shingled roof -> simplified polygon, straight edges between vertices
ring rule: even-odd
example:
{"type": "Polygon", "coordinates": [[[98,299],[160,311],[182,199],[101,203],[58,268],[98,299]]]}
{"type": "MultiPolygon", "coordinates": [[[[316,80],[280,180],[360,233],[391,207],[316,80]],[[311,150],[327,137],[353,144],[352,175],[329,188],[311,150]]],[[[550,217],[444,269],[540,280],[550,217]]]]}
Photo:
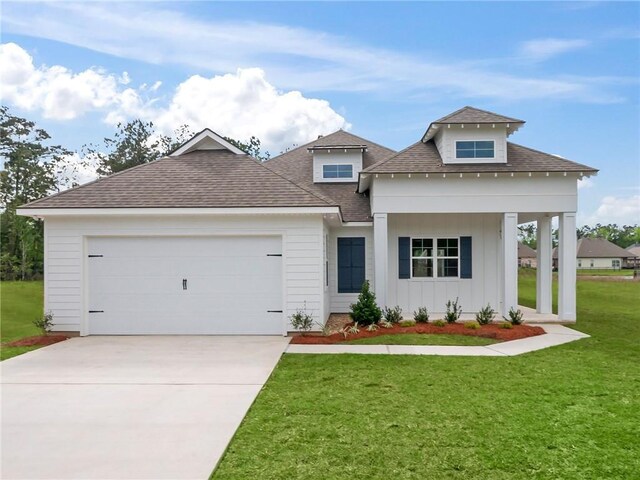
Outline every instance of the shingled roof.
{"type": "MultiPolygon", "coordinates": [[[[586,237],[578,240],[577,243],[577,258],[626,258],[635,257],[636,255],[614,244],[603,238],[592,238],[586,237]]],[[[557,248],[555,248],[553,252],[553,258],[557,258],[557,248]]]]}
{"type": "Polygon", "coordinates": [[[168,157],[129,169],[78,187],[23,205],[21,209],[62,208],[179,208],[252,207],[315,207],[338,206],[338,202],[326,197],[321,193],[296,184],[264,166],[248,155],[235,154],[225,150],[202,150],[181,155],[168,157]]]}
{"type": "Polygon", "coordinates": [[[537,254],[536,251],[527,245],[520,242],[518,242],[518,258],[536,258],[537,254]]]}
{"type": "Polygon", "coordinates": [[[424,143],[420,141],[392,156],[365,169],[361,173],[377,173],[381,174],[402,173],[465,173],[536,172],[568,172],[597,173],[596,169],[563,158],[509,142],[507,142],[507,153],[508,163],[504,164],[493,163],[489,164],[444,164],[434,142],[431,140],[424,143]]]}
{"type": "Polygon", "coordinates": [[[394,154],[395,151],[343,130],[340,130],[322,137],[284,153],[265,162],[264,166],[311,191],[328,198],[340,205],[344,222],[354,222],[371,221],[370,203],[368,197],[363,194],[356,193],[356,185],[352,183],[313,183],[313,153],[308,150],[317,147],[339,146],[343,148],[347,146],[367,147],[363,154],[363,168],[368,167],[394,154]]]}
{"type": "Polygon", "coordinates": [[[435,124],[455,124],[478,123],[482,124],[519,123],[525,123],[524,121],[473,107],[467,106],[430,123],[435,124]]]}

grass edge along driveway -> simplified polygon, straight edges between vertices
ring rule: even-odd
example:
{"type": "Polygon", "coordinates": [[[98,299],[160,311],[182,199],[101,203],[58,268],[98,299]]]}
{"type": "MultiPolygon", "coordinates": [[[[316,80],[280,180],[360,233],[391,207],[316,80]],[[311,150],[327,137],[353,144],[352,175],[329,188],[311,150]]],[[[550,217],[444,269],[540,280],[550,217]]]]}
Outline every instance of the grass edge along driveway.
{"type": "MultiPolygon", "coordinates": [[[[246,478],[363,479],[376,478],[425,479],[558,479],[632,479],[640,469],[640,376],[636,367],[640,364],[640,283],[622,282],[583,280],[578,282],[578,329],[590,334],[592,338],[516,357],[451,357],[327,355],[285,355],[242,423],[212,479],[246,478]]],[[[535,293],[535,277],[525,273],[520,281],[521,303],[531,306],[535,293]]]]}

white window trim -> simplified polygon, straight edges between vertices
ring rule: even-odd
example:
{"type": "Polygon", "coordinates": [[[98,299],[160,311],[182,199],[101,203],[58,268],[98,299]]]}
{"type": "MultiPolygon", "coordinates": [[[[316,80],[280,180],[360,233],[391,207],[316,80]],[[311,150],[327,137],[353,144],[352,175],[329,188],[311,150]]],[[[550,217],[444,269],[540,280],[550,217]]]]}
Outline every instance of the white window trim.
{"type": "Polygon", "coordinates": [[[325,180],[334,180],[343,181],[346,179],[354,179],[354,175],[355,169],[353,164],[351,163],[328,163],[322,165],[322,179],[325,180]],[[350,166],[351,168],[351,176],[347,177],[325,177],[324,174],[324,168],[328,166],[350,166]]]}
{"type": "Polygon", "coordinates": [[[460,279],[460,237],[452,236],[443,236],[439,237],[425,236],[419,236],[415,237],[410,237],[410,280],[421,281],[432,281],[436,280],[441,281],[456,281],[460,279]],[[413,259],[433,259],[433,277],[414,277],[413,272],[413,259]],[[429,257],[413,257],[413,239],[430,239],[433,243],[433,256],[429,257]],[[456,239],[458,242],[458,256],[439,256],[437,252],[437,239],[456,239]],[[438,259],[458,259],[458,272],[457,276],[446,276],[442,277],[438,276],[438,272],[437,263],[438,259]]]}
{"type": "Polygon", "coordinates": [[[495,160],[496,158],[496,141],[491,139],[480,140],[476,139],[470,139],[466,140],[462,139],[456,139],[454,143],[455,157],[456,160],[482,161],[495,160]],[[458,157],[457,152],[457,142],[493,142],[493,149],[494,155],[491,157],[458,157]]]}

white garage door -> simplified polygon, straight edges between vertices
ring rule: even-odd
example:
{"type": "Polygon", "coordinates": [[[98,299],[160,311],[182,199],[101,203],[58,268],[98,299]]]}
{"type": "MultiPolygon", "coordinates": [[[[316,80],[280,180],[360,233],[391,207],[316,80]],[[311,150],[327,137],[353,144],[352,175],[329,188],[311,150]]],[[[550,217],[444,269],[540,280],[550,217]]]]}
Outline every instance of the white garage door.
{"type": "Polygon", "coordinates": [[[95,237],[88,240],[89,311],[88,316],[89,334],[283,334],[282,295],[282,237],[243,237],[95,237]]]}

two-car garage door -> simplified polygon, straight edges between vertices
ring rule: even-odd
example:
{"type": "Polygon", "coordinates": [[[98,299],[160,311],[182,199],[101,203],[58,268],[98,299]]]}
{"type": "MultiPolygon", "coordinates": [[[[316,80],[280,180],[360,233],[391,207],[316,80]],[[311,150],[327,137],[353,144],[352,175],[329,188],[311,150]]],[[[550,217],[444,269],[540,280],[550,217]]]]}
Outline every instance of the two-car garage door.
{"type": "Polygon", "coordinates": [[[93,237],[88,239],[88,334],[283,334],[282,293],[282,237],[236,236],[213,237],[93,237]]]}

